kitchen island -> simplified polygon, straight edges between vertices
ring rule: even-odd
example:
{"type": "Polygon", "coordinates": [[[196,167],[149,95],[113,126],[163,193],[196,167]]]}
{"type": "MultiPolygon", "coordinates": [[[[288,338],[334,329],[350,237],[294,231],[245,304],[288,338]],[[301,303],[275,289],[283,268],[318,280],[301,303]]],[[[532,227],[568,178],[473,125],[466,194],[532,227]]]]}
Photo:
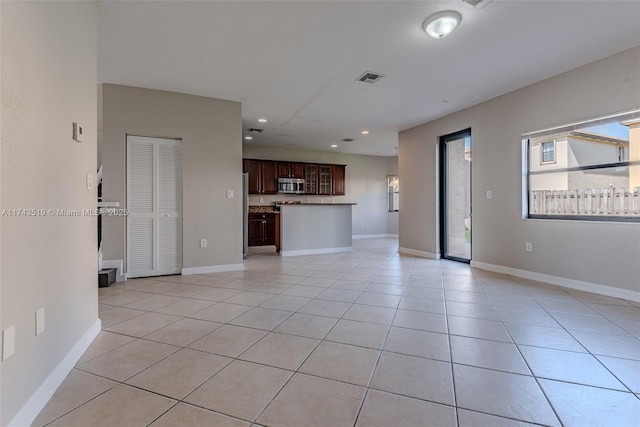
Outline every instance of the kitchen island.
{"type": "Polygon", "coordinates": [[[285,204],[279,205],[280,213],[280,255],[287,256],[348,252],[352,250],[352,207],[356,203],[306,203],[304,204],[285,204]]]}

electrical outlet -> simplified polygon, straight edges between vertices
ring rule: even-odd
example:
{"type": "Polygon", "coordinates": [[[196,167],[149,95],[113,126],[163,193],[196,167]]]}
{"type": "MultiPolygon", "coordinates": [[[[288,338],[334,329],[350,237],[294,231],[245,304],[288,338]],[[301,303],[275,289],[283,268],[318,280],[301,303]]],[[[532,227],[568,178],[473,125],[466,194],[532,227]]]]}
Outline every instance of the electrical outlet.
{"type": "Polygon", "coordinates": [[[533,250],[532,243],[530,242],[526,242],[525,244],[525,248],[526,252],[533,252],[533,250]]]}
{"type": "Polygon", "coordinates": [[[15,353],[15,324],[5,329],[2,333],[2,360],[4,361],[15,353]]]}
{"type": "Polygon", "coordinates": [[[91,174],[86,174],[86,188],[89,190],[93,190],[94,186],[93,175],[91,174]]]}
{"type": "Polygon", "coordinates": [[[260,204],[264,203],[264,198],[260,197],[259,200],[259,202],[260,204]]]}
{"type": "Polygon", "coordinates": [[[207,239],[200,239],[200,247],[203,248],[207,248],[207,239]]]}
{"type": "Polygon", "coordinates": [[[35,312],[35,320],[36,318],[35,324],[36,328],[35,333],[36,336],[40,335],[45,329],[45,309],[46,308],[42,307],[35,312]]]}
{"type": "Polygon", "coordinates": [[[233,190],[227,190],[226,192],[226,196],[228,199],[232,199],[234,198],[234,194],[233,190]]]}
{"type": "Polygon", "coordinates": [[[487,190],[486,193],[486,198],[488,199],[492,199],[492,192],[491,190],[487,190]]]}

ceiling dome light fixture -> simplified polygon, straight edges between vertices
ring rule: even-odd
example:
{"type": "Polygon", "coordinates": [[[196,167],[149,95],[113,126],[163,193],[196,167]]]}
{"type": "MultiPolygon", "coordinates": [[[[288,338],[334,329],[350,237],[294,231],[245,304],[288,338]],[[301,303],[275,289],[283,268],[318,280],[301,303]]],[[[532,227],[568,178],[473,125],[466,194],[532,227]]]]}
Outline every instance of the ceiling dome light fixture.
{"type": "Polygon", "coordinates": [[[251,140],[254,138],[250,136],[245,136],[244,139],[247,140],[251,140]]]}
{"type": "Polygon", "coordinates": [[[368,130],[365,130],[361,131],[361,134],[364,135],[368,135],[369,133],[369,131],[368,130]]]}
{"type": "Polygon", "coordinates": [[[268,120],[264,118],[260,118],[259,117],[258,122],[262,123],[266,123],[267,121],[268,120]]]}
{"type": "Polygon", "coordinates": [[[452,11],[444,11],[432,15],[423,22],[422,28],[428,35],[434,38],[443,38],[450,34],[460,24],[462,17],[458,12],[452,11]]]}

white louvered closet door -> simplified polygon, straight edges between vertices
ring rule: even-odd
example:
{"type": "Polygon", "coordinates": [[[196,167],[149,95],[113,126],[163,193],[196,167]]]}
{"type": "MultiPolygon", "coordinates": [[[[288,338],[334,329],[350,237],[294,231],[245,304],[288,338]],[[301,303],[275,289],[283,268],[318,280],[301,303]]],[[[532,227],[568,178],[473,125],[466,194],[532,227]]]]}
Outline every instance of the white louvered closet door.
{"type": "Polygon", "coordinates": [[[127,207],[129,211],[127,218],[127,277],[141,277],[180,273],[182,268],[182,169],[181,146],[179,140],[132,136],[127,136],[127,207]]]}

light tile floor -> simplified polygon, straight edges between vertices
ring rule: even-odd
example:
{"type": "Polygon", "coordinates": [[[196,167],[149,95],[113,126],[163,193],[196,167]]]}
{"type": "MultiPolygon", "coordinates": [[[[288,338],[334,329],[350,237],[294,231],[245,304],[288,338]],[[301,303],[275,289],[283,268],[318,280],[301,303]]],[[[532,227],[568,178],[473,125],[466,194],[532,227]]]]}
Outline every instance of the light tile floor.
{"type": "Polygon", "coordinates": [[[99,290],[103,330],[35,421],[34,425],[73,426],[319,426],[328,427],[351,426],[598,426],[637,427],[640,423],[640,304],[474,269],[464,264],[397,255],[397,240],[391,239],[355,240],[353,253],[283,258],[260,250],[245,261],[245,271],[189,276],[158,277],[132,280],[99,290]]]}

